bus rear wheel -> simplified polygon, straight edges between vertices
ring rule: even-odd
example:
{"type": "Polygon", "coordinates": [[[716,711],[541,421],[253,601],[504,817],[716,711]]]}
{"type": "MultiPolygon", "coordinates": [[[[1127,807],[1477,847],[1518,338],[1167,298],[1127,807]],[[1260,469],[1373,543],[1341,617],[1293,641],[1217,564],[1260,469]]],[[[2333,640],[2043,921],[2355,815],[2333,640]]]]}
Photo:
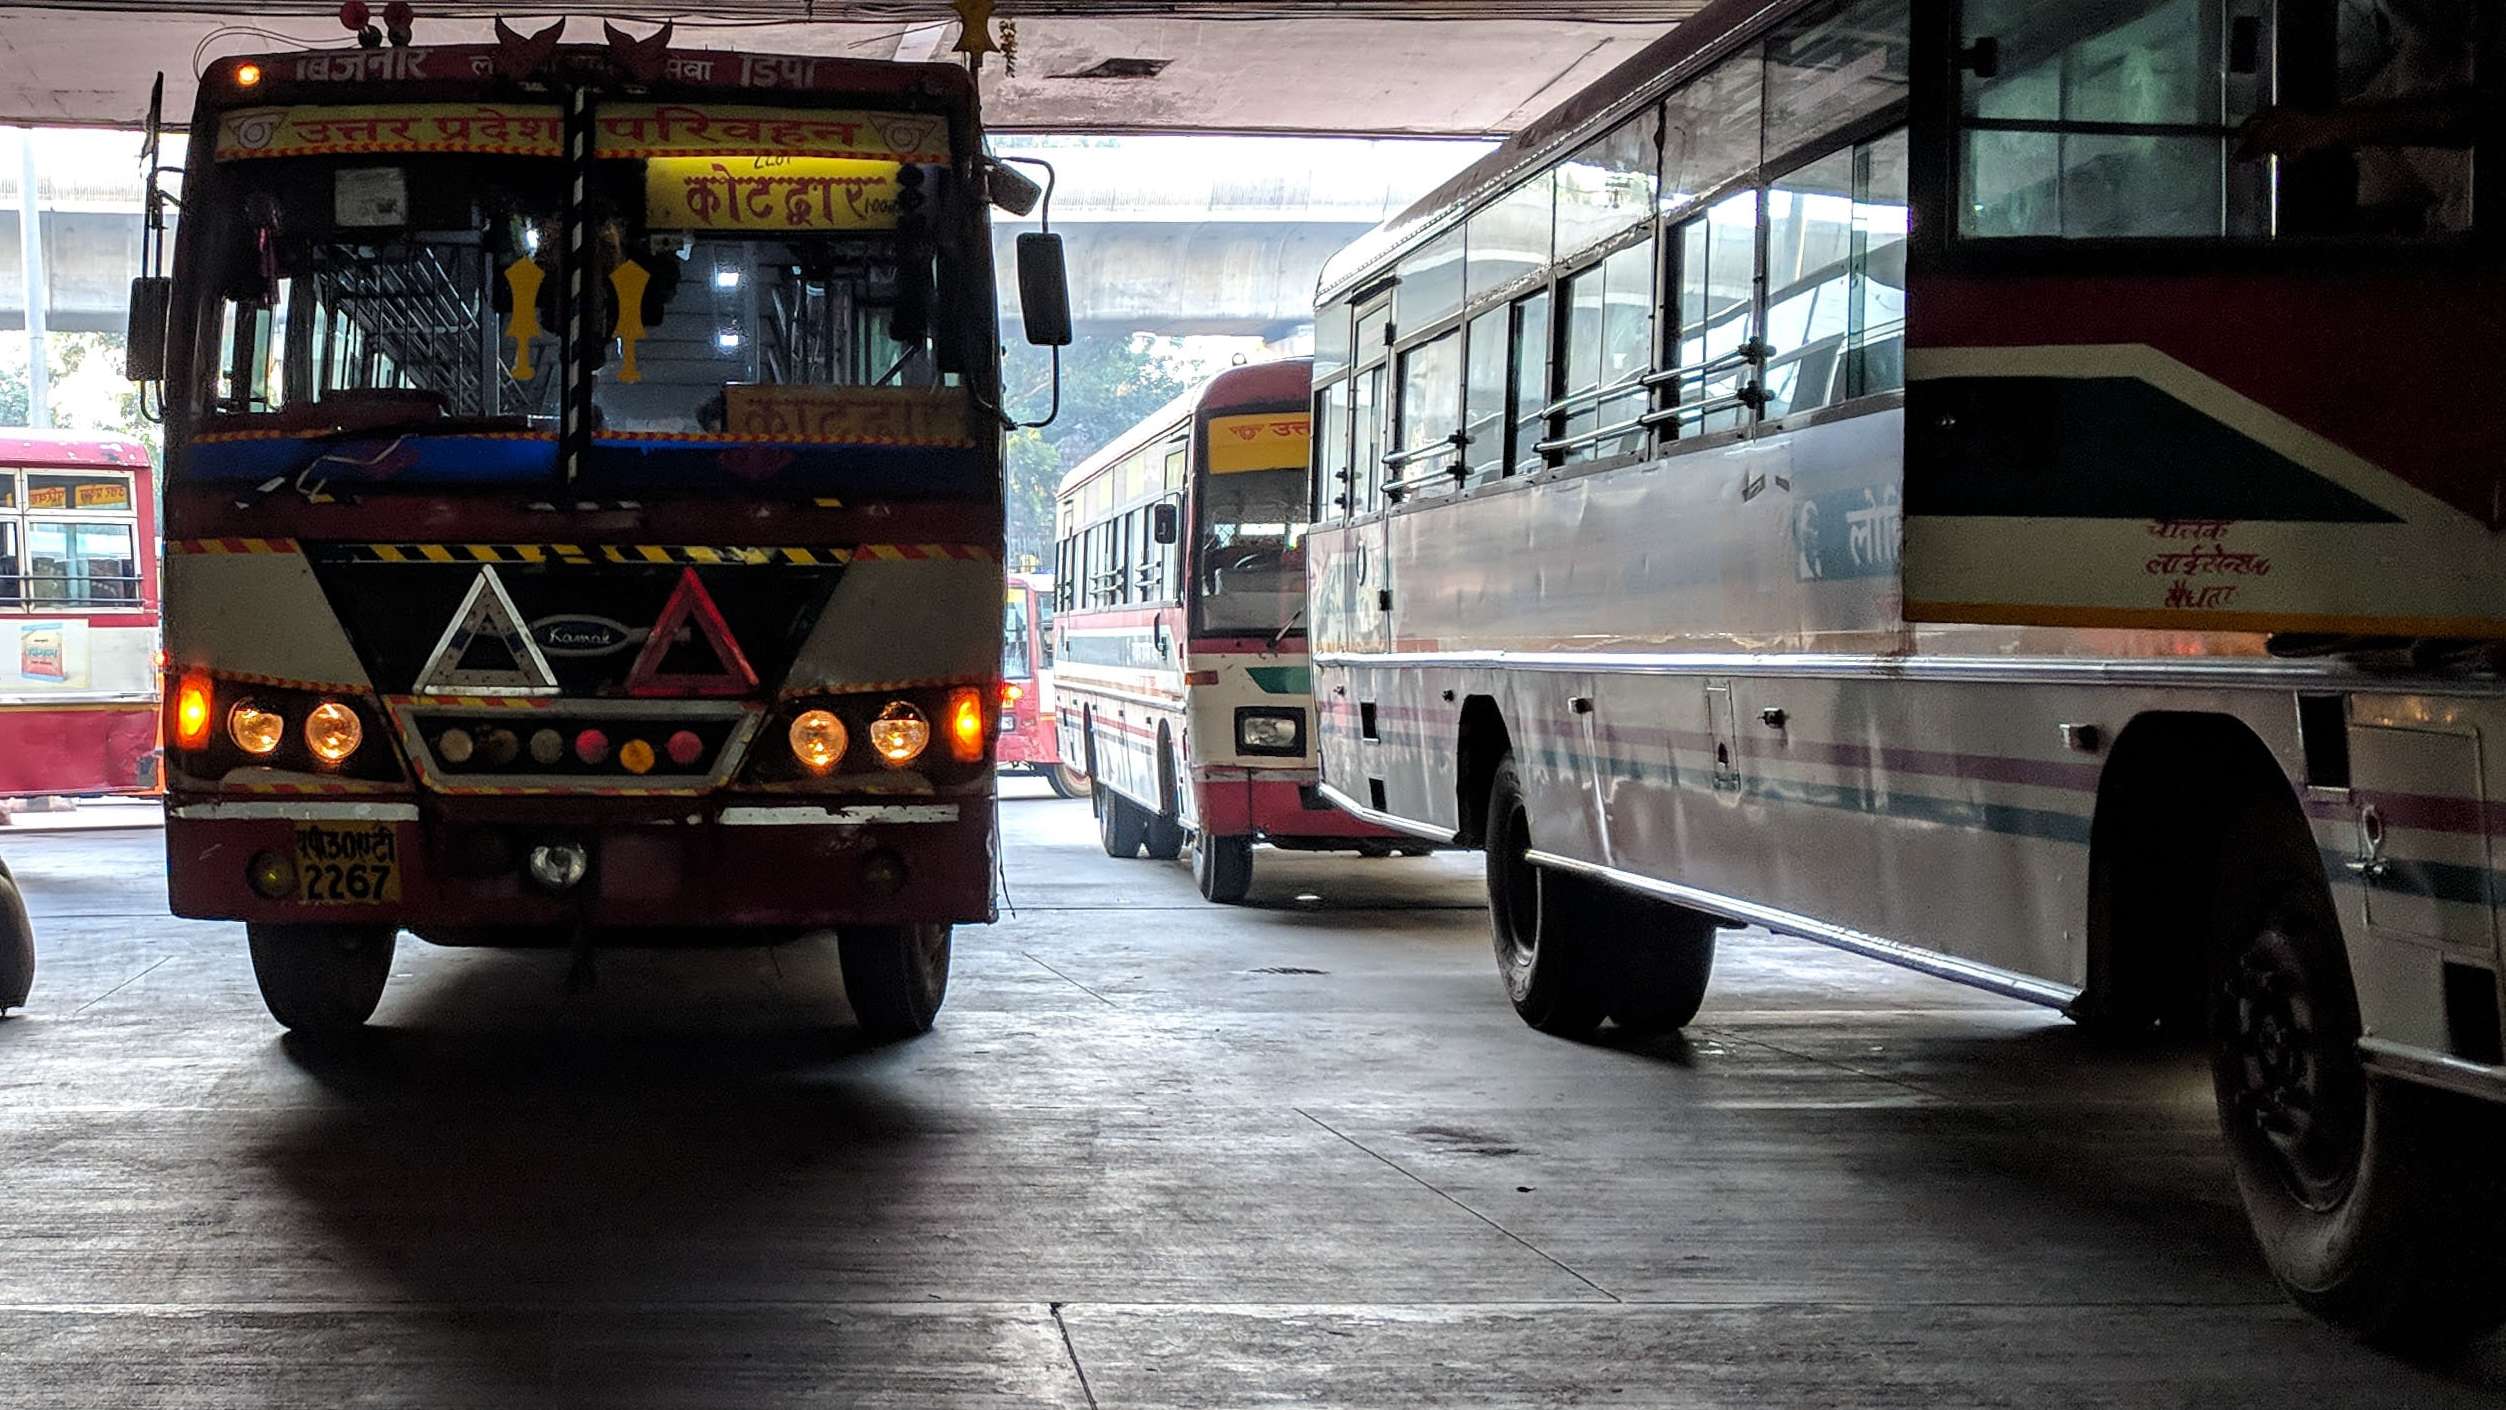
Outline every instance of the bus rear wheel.
{"type": "Polygon", "coordinates": [[[2283,801],[2253,805],[2224,832],[2219,855],[2228,860],[2217,895],[2210,963],[2208,1027],[2215,1095],[2240,1194],[2267,1265],[2294,1300],[2315,1314],[2370,1341],[2407,1350],[2434,1350],[2460,1342],[2506,1319],[2506,1211],[2498,1199],[2496,1170],[2506,1167],[2506,1124],[2492,1108],[2393,1081],[2371,1081],[2356,1047],[2363,1027],[2333,904],[2305,820],[2283,801]]]}
{"type": "Polygon", "coordinates": [[[929,1032],[945,997],[951,964],[953,928],[945,923],[890,926],[849,927],[838,931],[838,953],[847,999],[863,1032],[878,1041],[890,1043],[929,1032]]]}
{"type": "Polygon", "coordinates": [[[1102,846],[1107,856],[1119,859],[1130,859],[1138,855],[1146,841],[1148,818],[1144,811],[1119,794],[1100,785],[1094,789],[1094,800],[1102,846]]]}
{"type": "Polygon", "coordinates": [[[1152,860],[1173,861],[1181,855],[1187,835],[1181,823],[1172,817],[1151,815],[1146,817],[1143,833],[1145,854],[1152,860]]]}
{"type": "Polygon", "coordinates": [[[256,923],[247,925],[247,941],[257,984],[270,1015],[290,1031],[315,1039],[336,1038],[359,1030],[374,1013],[388,980],[398,934],[393,927],[338,924],[290,925],[256,923]]]}
{"type": "Polygon", "coordinates": [[[1589,909],[1591,883],[1533,865],[1527,855],[1532,843],[1527,809],[1516,765],[1509,754],[1495,768],[1486,817],[1486,875],[1496,960],[1512,1006],[1526,1025],[1555,1036],[1579,1037],[1591,1034],[1609,1012],[1609,987],[1600,954],[1582,920],[1589,909]]]}
{"type": "Polygon", "coordinates": [[[1195,835],[1192,853],[1192,868],[1197,889],[1206,900],[1221,904],[1239,904],[1248,894],[1253,873],[1253,839],[1249,836],[1216,836],[1205,831],[1195,835]]]}
{"type": "Polygon", "coordinates": [[[1586,935],[1606,947],[1606,965],[1614,974],[1608,1008],[1612,1022],[1635,1033],[1656,1034],[1682,1029],[1694,1019],[1709,989],[1719,927],[1713,917],[1680,905],[1594,883],[1585,883],[1590,889],[1581,906],[1586,935]]]}
{"type": "Polygon", "coordinates": [[[1050,789],[1058,798],[1071,799],[1086,795],[1090,790],[1090,781],[1084,772],[1067,761],[1044,767],[1041,771],[1050,789]]]}

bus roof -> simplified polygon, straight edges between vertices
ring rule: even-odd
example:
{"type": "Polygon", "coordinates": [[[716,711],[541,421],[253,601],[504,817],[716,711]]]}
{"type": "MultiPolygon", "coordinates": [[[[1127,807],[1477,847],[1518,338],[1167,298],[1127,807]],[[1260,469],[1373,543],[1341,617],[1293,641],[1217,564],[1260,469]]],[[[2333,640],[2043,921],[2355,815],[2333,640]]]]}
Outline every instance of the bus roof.
{"type": "Polygon", "coordinates": [[[0,465],[12,467],[110,467],[147,469],[151,463],[147,448],[127,437],[102,433],[26,428],[0,428],[0,465]]]}
{"type": "Polygon", "coordinates": [[[1697,13],[1593,83],[1524,127],[1488,154],[1328,259],[1318,282],[1318,308],[1368,281],[1394,257],[1482,202],[1546,167],[1556,158],[1668,90],[1687,75],[1782,14],[1802,7],[1809,0],[1712,0],[1697,13]]]}
{"type": "Polygon", "coordinates": [[[1177,397],[1118,436],[1067,474],[1056,489],[1058,499],[1147,445],[1157,441],[1190,421],[1196,412],[1273,405],[1286,400],[1302,404],[1310,393],[1312,358],[1298,357],[1229,368],[1177,397]]]}

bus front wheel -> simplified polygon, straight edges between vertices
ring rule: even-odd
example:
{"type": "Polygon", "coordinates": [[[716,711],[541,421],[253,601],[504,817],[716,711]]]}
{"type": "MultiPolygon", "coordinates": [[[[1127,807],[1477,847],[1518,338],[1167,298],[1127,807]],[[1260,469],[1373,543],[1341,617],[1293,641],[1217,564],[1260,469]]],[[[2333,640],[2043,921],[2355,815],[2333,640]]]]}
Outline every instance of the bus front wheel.
{"type": "Polygon", "coordinates": [[[2357,1047],[2363,1028],[2333,902],[2304,818],[2282,803],[2254,805],[2227,827],[2219,855],[2230,860],[2215,898],[2208,1023],[2215,1094],[2243,1205],[2269,1268],[2294,1299],[2311,1312],[2370,1341],[2412,1351],[2441,1348],[2481,1333],[2506,1317],[2506,1210],[2497,1198],[2496,1171],[2506,1167],[2505,1123],[2494,1108],[2396,1082],[2370,1080],[2357,1047]]]}
{"type": "Polygon", "coordinates": [[[862,1031],[876,1040],[887,1043],[928,1033],[944,1000],[951,966],[952,927],[944,923],[844,928],[837,933],[839,960],[847,998],[862,1031]]]}
{"type": "Polygon", "coordinates": [[[1518,772],[1510,754],[1496,764],[1487,811],[1485,867],[1496,958],[1512,1007],[1527,1025],[1554,1036],[1581,1037],[1590,1034],[1607,1016],[1611,996],[1599,949],[1584,924],[1589,882],[1534,865],[1527,856],[1533,841],[1518,772]]]}
{"type": "Polygon", "coordinates": [[[1146,855],[1152,860],[1173,861],[1181,855],[1187,835],[1182,824],[1172,817],[1152,815],[1145,817],[1143,836],[1146,855]]]}
{"type": "Polygon", "coordinates": [[[375,1011],[388,979],[398,934],[393,927],[337,924],[285,925],[255,923],[247,925],[247,941],[257,983],[270,1015],[290,1031],[315,1039],[339,1037],[362,1027],[375,1011]]]}
{"type": "Polygon", "coordinates": [[[1206,900],[1221,904],[1236,904],[1248,894],[1253,872],[1253,839],[1248,836],[1215,836],[1205,831],[1195,835],[1192,854],[1193,875],[1197,888],[1206,900]]]}

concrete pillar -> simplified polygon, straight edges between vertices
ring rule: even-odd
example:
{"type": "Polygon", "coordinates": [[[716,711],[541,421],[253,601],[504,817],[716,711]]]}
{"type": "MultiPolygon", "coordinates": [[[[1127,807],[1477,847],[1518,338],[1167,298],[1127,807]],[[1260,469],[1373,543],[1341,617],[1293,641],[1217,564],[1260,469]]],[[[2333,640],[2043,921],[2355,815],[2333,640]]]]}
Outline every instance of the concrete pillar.
{"type": "Polygon", "coordinates": [[[35,428],[48,428],[53,424],[48,403],[48,367],[46,341],[46,285],[38,188],[36,131],[20,128],[14,134],[19,153],[19,226],[21,237],[24,311],[29,367],[28,423],[35,428]]]}

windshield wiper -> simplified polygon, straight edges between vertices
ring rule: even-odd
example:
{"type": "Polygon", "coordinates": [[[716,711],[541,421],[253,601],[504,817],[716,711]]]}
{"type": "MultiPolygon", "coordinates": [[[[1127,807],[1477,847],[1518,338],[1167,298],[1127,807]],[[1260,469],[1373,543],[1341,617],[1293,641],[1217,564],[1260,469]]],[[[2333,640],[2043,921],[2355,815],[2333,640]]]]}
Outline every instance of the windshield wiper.
{"type": "Polygon", "coordinates": [[[1271,639],[1265,653],[1275,655],[1280,644],[1291,631],[1295,630],[1305,611],[1304,605],[1300,604],[1292,614],[1290,618],[1271,639]]]}

